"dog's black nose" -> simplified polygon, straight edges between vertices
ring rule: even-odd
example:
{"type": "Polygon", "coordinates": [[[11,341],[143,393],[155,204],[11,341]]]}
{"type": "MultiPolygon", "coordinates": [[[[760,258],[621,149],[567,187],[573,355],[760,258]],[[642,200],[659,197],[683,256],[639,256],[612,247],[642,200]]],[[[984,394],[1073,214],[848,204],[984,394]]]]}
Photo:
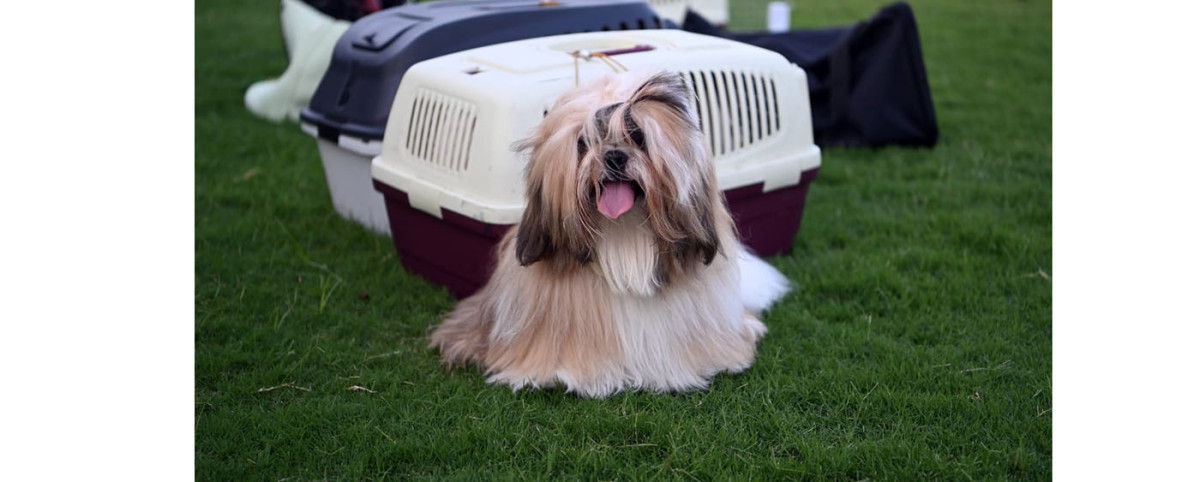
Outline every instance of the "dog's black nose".
{"type": "Polygon", "coordinates": [[[604,155],[604,160],[607,168],[615,172],[623,172],[628,160],[627,156],[623,151],[617,150],[609,150],[604,155]]]}

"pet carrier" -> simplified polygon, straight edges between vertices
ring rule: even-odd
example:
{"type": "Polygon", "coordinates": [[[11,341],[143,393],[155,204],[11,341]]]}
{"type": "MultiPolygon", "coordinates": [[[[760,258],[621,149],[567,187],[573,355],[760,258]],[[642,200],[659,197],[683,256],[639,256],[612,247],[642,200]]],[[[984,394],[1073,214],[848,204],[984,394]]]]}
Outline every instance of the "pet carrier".
{"type": "Polygon", "coordinates": [[[693,91],[703,138],[714,158],[718,180],[745,243],[762,256],[788,252],[798,230],[808,187],[819,171],[820,151],[813,141],[805,73],[774,52],[724,39],[672,29],[563,35],[505,43],[444,56],[414,65],[407,73],[395,97],[381,155],[371,164],[375,185],[385,198],[394,242],[404,265],[464,297],[478,288],[490,276],[492,247],[508,227],[519,221],[524,207],[522,176],[527,154],[512,152],[513,142],[530,135],[559,95],[575,86],[576,65],[581,83],[596,80],[613,71],[604,61],[576,61],[572,51],[606,52],[630,70],[673,70],[681,73],[693,91]]]}
{"type": "Polygon", "coordinates": [[[546,3],[535,0],[463,1],[447,0],[394,7],[364,17],[353,24],[337,43],[330,64],[309,105],[300,113],[302,130],[316,138],[334,206],[339,214],[386,235],[388,226],[383,200],[371,187],[370,164],[372,157],[380,153],[380,144],[397,87],[410,66],[423,60],[466,49],[508,41],[574,32],[663,28],[663,22],[643,0],[561,0],[546,3]]]}

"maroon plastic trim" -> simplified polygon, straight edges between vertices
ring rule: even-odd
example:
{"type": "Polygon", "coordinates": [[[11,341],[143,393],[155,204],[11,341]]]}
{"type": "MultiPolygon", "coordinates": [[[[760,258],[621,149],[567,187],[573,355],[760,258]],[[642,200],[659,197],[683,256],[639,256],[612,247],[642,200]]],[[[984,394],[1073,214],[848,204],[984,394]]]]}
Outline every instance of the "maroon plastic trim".
{"type": "MultiPolygon", "coordinates": [[[[412,208],[406,193],[375,180],[374,187],[384,196],[394,243],[401,263],[409,270],[439,285],[445,286],[456,297],[463,298],[477,291],[490,276],[495,264],[494,251],[499,241],[512,226],[485,223],[445,209],[441,210],[442,220],[412,208]]],[[[804,171],[797,185],[763,194],[763,183],[728,190],[724,194],[743,243],[761,257],[788,253],[799,230],[809,186],[817,178],[818,168],[804,171]]]]}

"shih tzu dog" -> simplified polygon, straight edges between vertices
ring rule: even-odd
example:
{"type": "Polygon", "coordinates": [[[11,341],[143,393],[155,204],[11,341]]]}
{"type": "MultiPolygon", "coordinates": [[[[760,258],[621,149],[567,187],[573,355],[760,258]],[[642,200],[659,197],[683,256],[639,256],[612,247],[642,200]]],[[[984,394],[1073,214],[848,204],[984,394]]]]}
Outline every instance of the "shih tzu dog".
{"type": "Polygon", "coordinates": [[[562,95],[533,135],[517,147],[532,152],[526,175],[527,207],[520,222],[499,243],[495,273],[481,291],[462,301],[431,335],[431,347],[439,348],[443,362],[454,364],[474,363],[486,372],[489,381],[514,388],[559,386],[585,397],[604,397],[627,388],[669,392],[706,388],[715,373],[745,371],[754,361],[757,343],[768,329],[756,316],[788,291],[788,281],[769,265],[747,252],[740,242],[716,181],[714,164],[705,149],[687,85],[677,73],[649,75],[617,74],[562,95]]]}

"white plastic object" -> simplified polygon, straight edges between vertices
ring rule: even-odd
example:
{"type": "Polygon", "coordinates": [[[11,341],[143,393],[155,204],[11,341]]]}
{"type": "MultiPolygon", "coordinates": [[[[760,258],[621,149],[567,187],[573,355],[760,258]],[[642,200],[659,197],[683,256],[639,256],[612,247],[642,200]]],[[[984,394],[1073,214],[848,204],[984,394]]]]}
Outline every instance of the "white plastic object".
{"type": "Polygon", "coordinates": [[[771,33],[780,33],[789,31],[790,27],[790,4],[785,1],[772,1],[767,6],[767,16],[766,21],[767,27],[767,31],[771,33]]]}
{"type": "MultiPolygon", "coordinates": [[[[820,149],[814,144],[805,72],[774,52],[730,40],[675,30],[644,30],[562,35],[505,43],[456,53],[415,64],[404,76],[393,103],[380,156],[374,158],[370,171],[374,179],[406,193],[411,206],[441,219],[443,208],[492,225],[517,223],[524,207],[522,178],[527,156],[512,150],[513,143],[530,135],[559,95],[575,86],[575,62],[570,51],[607,51],[648,44],[653,50],[611,56],[632,71],[672,70],[681,72],[697,97],[696,107],[706,144],[714,156],[719,186],[723,191],[762,182],[764,193],[797,184],[803,172],[820,166],[820,149]]],[[[578,61],[580,84],[597,80],[614,71],[605,61],[578,61]]]]}
{"type": "Polygon", "coordinates": [[[714,25],[723,26],[728,23],[729,15],[729,5],[728,0],[647,0],[650,5],[660,17],[671,20],[681,25],[689,8],[694,11],[714,25]]]}
{"type": "Polygon", "coordinates": [[[301,122],[301,129],[317,139],[318,148],[335,211],[344,218],[352,220],[378,233],[390,236],[390,226],[383,196],[373,188],[370,159],[379,152],[381,143],[377,141],[367,141],[343,135],[335,142],[319,137],[315,127],[301,122]]]}
{"type": "Polygon", "coordinates": [[[289,65],[279,78],[256,82],[247,89],[244,99],[246,108],[255,115],[276,122],[286,119],[296,122],[302,109],[307,106],[329,65],[334,46],[343,33],[349,28],[350,22],[335,19],[324,14],[300,0],[280,0],[281,26],[285,45],[290,55],[289,65]]]}

